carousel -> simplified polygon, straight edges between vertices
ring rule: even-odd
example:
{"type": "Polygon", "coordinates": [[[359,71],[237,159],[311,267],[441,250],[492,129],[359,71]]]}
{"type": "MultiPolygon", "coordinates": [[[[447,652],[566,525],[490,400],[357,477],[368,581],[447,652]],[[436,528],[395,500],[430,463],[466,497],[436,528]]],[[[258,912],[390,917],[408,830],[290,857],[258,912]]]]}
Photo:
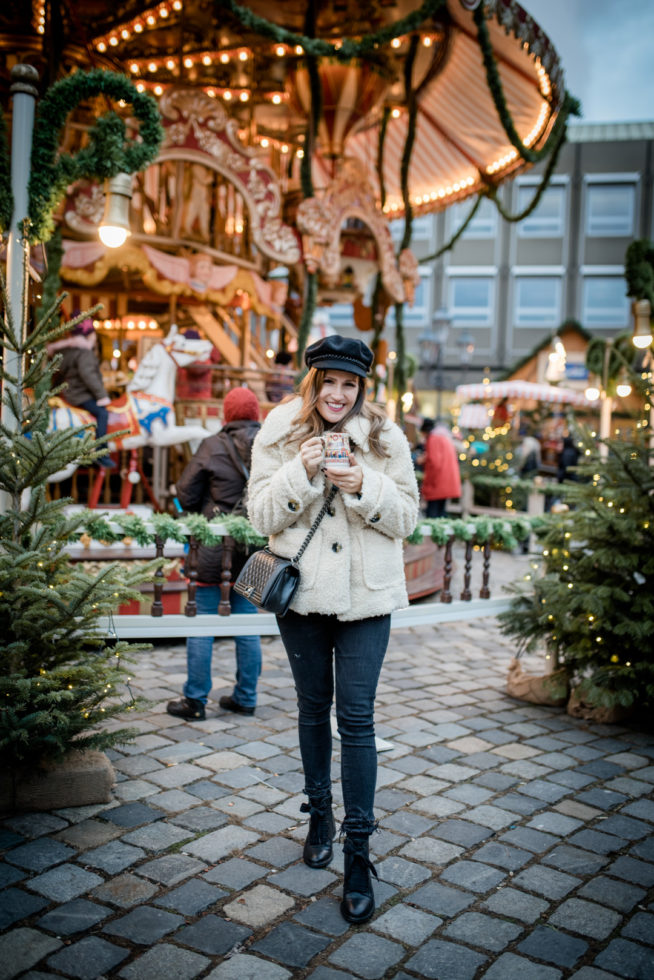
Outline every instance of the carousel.
{"type": "MultiPolygon", "coordinates": [[[[470,218],[484,197],[495,201],[499,184],[543,159],[546,186],[576,104],[566,91],[557,54],[543,31],[515,0],[370,0],[332,0],[319,4],[293,0],[273,9],[259,0],[166,0],[115,4],[104,0],[4,4],[0,13],[0,99],[9,113],[10,74],[18,63],[37,69],[41,93],[61,80],[119,72],[136,96],[149,95],[158,108],[163,135],[156,158],[126,174],[111,159],[92,168],[72,167],[64,193],[34,209],[29,302],[37,308],[42,293],[67,290],[66,313],[92,308],[105,382],[112,395],[113,429],[130,431],[110,445],[120,464],[114,476],[80,482],[76,473],[61,472],[82,504],[130,506],[136,498],[157,509],[170,509],[175,477],[201,438],[220,427],[222,397],[233,384],[254,388],[266,412],[274,402],[275,384],[291,385],[307,343],[329,327],[328,310],[333,303],[351,302],[354,323],[375,352],[379,373],[385,373],[389,346],[384,323],[391,306],[395,313],[393,379],[373,393],[401,411],[407,385],[402,310],[414,300],[418,264],[411,250],[412,219],[470,198],[470,218]],[[400,246],[393,244],[388,223],[403,221],[400,246]],[[108,223],[120,232],[116,241],[101,233],[108,223]],[[274,363],[283,351],[288,367],[274,363]]],[[[37,110],[35,135],[71,160],[87,155],[106,113],[118,116],[130,137],[140,131],[132,103],[109,86],[93,86],[51,119],[37,110]]],[[[52,404],[53,426],[80,424],[68,405],[52,404]]]]}

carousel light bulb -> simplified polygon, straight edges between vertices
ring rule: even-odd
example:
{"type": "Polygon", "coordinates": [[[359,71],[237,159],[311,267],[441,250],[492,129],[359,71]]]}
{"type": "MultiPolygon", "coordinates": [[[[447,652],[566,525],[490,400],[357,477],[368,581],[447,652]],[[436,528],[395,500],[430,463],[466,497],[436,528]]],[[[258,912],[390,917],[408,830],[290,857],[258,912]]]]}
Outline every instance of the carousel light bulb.
{"type": "Polygon", "coordinates": [[[101,240],[108,248],[115,248],[120,247],[131,233],[129,222],[129,205],[131,198],[132,179],[130,174],[119,173],[106,182],[105,189],[105,212],[98,231],[101,240]]]}
{"type": "Polygon", "coordinates": [[[184,66],[187,68],[191,68],[193,65],[193,59],[187,56],[184,60],[184,66]]]}
{"type": "Polygon", "coordinates": [[[166,61],[166,68],[171,71],[175,69],[176,63],[174,59],[171,58],[166,61]]]}
{"type": "Polygon", "coordinates": [[[599,388],[591,385],[585,389],[585,396],[588,401],[595,401],[599,400],[601,392],[599,388]]]}
{"type": "Polygon", "coordinates": [[[138,21],[134,24],[134,29],[135,33],[142,33],[144,28],[142,22],[138,21]]]}
{"type": "Polygon", "coordinates": [[[109,38],[109,42],[110,46],[114,46],[114,47],[118,45],[119,41],[118,37],[114,35],[113,35],[109,38]]]}
{"type": "Polygon", "coordinates": [[[148,71],[152,73],[156,72],[157,68],[157,63],[153,61],[148,64],[148,71]]]}
{"type": "Polygon", "coordinates": [[[239,60],[244,62],[248,60],[248,52],[243,50],[239,52],[239,60]]]}
{"type": "Polygon", "coordinates": [[[223,97],[225,101],[231,101],[232,97],[232,94],[230,90],[225,90],[223,94],[223,97]]]}
{"type": "Polygon", "coordinates": [[[211,56],[207,54],[205,54],[202,59],[202,64],[206,66],[210,66],[212,62],[211,56]]]}
{"type": "Polygon", "coordinates": [[[154,88],[154,94],[158,96],[161,96],[163,92],[163,86],[159,84],[156,84],[154,88]]]}
{"type": "Polygon", "coordinates": [[[241,102],[245,102],[249,101],[250,95],[248,91],[242,91],[239,96],[239,98],[241,102]]]}
{"type": "Polygon", "coordinates": [[[275,52],[278,57],[282,57],[285,55],[286,51],[285,47],[281,44],[276,46],[275,51],[275,52]]]}
{"type": "Polygon", "coordinates": [[[274,93],[271,100],[273,104],[278,105],[281,103],[282,99],[281,95],[278,93],[274,93]]]}
{"type": "Polygon", "coordinates": [[[227,52],[223,52],[220,56],[220,62],[223,64],[227,64],[230,60],[230,56],[227,52]]]}

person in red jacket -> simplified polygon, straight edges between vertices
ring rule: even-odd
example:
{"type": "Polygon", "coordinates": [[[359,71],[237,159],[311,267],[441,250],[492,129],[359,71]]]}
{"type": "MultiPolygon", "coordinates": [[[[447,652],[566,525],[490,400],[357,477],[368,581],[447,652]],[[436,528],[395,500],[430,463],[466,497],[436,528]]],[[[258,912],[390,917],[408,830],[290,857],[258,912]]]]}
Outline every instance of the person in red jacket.
{"type": "Polygon", "coordinates": [[[461,482],[457,452],[447,428],[443,425],[435,426],[433,420],[425,418],[419,431],[425,436],[425,446],[423,455],[420,461],[424,471],[424,477],[422,485],[422,496],[426,504],[426,517],[433,518],[446,516],[447,499],[458,499],[461,494],[461,482]]]}

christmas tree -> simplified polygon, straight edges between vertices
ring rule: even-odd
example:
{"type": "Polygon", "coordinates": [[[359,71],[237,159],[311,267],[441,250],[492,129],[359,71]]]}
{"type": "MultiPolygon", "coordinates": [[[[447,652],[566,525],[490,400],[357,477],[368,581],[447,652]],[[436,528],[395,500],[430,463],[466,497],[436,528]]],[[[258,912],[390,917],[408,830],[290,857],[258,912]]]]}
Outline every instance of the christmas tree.
{"type": "Polygon", "coordinates": [[[107,450],[85,429],[48,430],[52,376],[58,361],[48,362],[46,345],[88,314],[60,326],[61,296],[27,334],[27,314],[15,325],[3,283],[2,294],[3,317],[0,325],[2,404],[0,442],[0,762],[15,773],[34,770],[47,763],[61,759],[72,749],[105,748],[132,736],[129,730],[102,731],[103,722],[137,705],[129,692],[128,673],[123,661],[130,652],[141,648],[98,633],[97,617],[111,614],[121,602],[138,595],[138,585],[153,573],[153,566],[132,571],[114,563],[94,578],[70,561],[65,547],[80,536],[85,520],[83,514],[70,515],[66,506],[71,500],[49,501],[46,482],[55,472],[80,463],[89,465],[107,450]]]}
{"type": "MultiPolygon", "coordinates": [[[[603,439],[601,451],[592,432],[580,430],[576,437],[581,450],[575,481],[562,485],[561,494],[567,507],[561,513],[553,514],[539,535],[542,539],[542,575],[510,590],[516,595],[510,610],[500,616],[503,632],[518,639],[521,652],[540,649],[544,643],[554,664],[564,667],[577,696],[589,705],[611,707],[651,707],[654,702],[654,455],[652,428],[647,417],[622,439],[603,439]]],[[[645,415],[651,411],[649,386],[652,376],[643,372],[645,415]]]]}

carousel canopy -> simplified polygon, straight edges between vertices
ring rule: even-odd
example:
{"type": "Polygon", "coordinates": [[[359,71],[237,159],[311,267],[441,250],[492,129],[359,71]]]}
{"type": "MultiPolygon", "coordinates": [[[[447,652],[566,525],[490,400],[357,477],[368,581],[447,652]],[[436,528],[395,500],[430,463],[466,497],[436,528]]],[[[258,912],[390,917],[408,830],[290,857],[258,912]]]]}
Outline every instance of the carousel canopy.
{"type": "Polygon", "coordinates": [[[566,102],[562,72],[555,50],[541,29],[515,0],[453,0],[328,0],[318,4],[295,0],[273,5],[263,0],[162,0],[156,4],[146,0],[57,0],[44,6],[42,0],[6,0],[0,11],[0,57],[4,57],[4,90],[11,60],[17,57],[35,64],[47,85],[59,74],[81,67],[106,67],[125,71],[140,89],[159,97],[176,85],[195,86],[224,105],[240,129],[240,136],[284,178],[287,191],[297,188],[312,117],[316,122],[312,175],[316,191],[331,180],[343,155],[353,156],[365,165],[385,212],[392,217],[403,213],[408,200],[415,213],[433,211],[495,185],[533,161],[528,155],[542,146],[566,102]],[[413,145],[408,172],[408,196],[401,177],[413,145]],[[515,139],[528,153],[516,150],[515,139]]]}
{"type": "Polygon", "coordinates": [[[456,399],[462,403],[499,400],[505,398],[519,399],[557,404],[567,404],[587,407],[590,404],[583,393],[568,388],[519,380],[461,385],[456,387],[456,399]]]}

